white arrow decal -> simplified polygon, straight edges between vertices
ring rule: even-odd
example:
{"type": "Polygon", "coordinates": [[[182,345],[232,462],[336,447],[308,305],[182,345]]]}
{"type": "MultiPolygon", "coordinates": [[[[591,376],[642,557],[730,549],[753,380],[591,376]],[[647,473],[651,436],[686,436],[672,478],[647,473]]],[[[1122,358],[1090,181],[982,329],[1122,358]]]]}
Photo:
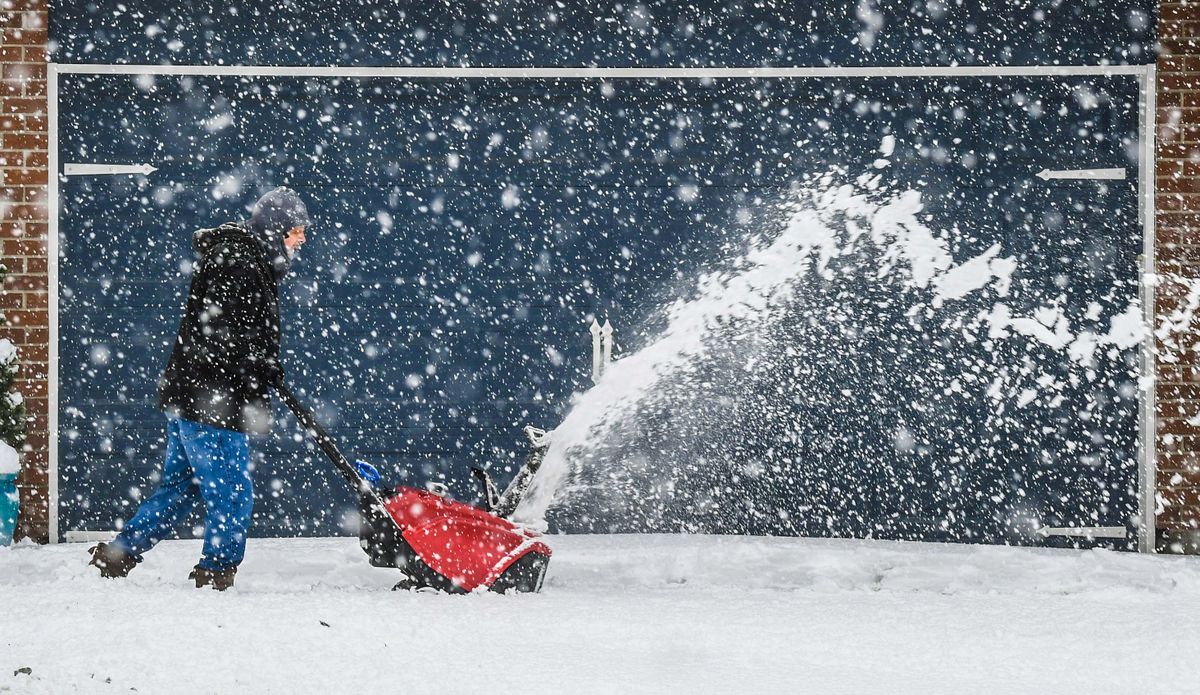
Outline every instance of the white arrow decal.
{"type": "Polygon", "coordinates": [[[132,165],[114,164],[70,163],[65,163],[64,168],[65,175],[70,176],[115,175],[141,174],[147,175],[158,169],[148,164],[136,164],[132,165]]]}
{"type": "Polygon", "coordinates": [[[1126,178],[1126,168],[1099,168],[1097,169],[1059,170],[1044,169],[1035,175],[1043,180],[1056,179],[1078,179],[1101,180],[1122,180],[1126,178]]]}
{"type": "Polygon", "coordinates": [[[1043,537],[1056,536],[1066,536],[1092,538],[1124,538],[1128,535],[1125,527],[1052,527],[1045,526],[1037,530],[1037,534],[1043,537]]]}

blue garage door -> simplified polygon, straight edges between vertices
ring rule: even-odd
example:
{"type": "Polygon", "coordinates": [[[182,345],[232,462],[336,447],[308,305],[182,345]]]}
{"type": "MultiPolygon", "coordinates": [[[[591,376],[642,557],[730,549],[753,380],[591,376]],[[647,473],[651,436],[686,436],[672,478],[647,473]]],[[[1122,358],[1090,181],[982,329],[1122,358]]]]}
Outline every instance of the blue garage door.
{"type": "MultiPolygon", "coordinates": [[[[592,317],[612,320],[625,354],[654,337],[665,305],[688,292],[696,277],[771,230],[777,204],[822,173],[828,186],[842,183],[921,193],[924,223],[948,236],[958,263],[999,246],[1017,265],[1005,303],[1014,317],[1052,308],[1071,325],[1111,326],[1138,295],[1137,82],[1131,77],[640,80],[445,80],[64,75],[60,80],[59,162],[148,163],[158,168],[151,175],[66,177],[61,188],[59,469],[62,531],[113,528],[151,488],[162,453],[163,423],[153,396],[187,291],[191,231],[239,217],[265,189],[289,184],[308,200],[314,223],[298,264],[284,286],[285,367],[338,438],[398,481],[444,478],[461,498],[472,495],[468,466],[489,464],[500,474],[521,456],[520,425],[555,426],[590,379],[592,317]],[[1100,181],[1037,179],[1039,169],[1125,168],[1125,179],[1100,181]]],[[[768,368],[730,374],[731,353],[698,368],[713,397],[680,396],[685,412],[659,401],[614,456],[655,460],[656,471],[671,471],[670,494],[629,502],[649,481],[631,480],[615,515],[610,486],[579,470],[578,491],[551,519],[563,530],[693,530],[1042,543],[1035,524],[1127,527],[1133,541],[1138,443],[1137,346],[1098,350],[1086,365],[1043,341],[966,340],[954,322],[912,314],[913,302],[860,271],[886,260],[868,254],[835,261],[834,272],[800,284],[804,299],[771,327],[777,357],[768,368]],[[1014,379],[952,399],[955,380],[983,365],[1010,367],[1014,379]],[[1054,381],[1054,397],[1029,396],[1028,379],[1054,381]],[[741,403],[771,404],[766,413],[738,410],[741,403]]],[[[330,535],[353,529],[352,498],[288,418],[257,453],[256,535],[330,535]]],[[[993,310],[997,297],[964,298],[956,316],[993,310]]]]}

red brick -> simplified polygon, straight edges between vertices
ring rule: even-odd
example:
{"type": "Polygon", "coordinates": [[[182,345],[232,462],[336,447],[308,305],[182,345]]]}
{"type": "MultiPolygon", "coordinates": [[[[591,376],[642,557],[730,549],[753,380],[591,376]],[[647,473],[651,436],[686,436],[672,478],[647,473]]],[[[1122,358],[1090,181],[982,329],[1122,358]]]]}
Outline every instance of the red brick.
{"type": "Polygon", "coordinates": [[[1200,124],[1179,124],[1175,125],[1161,125],[1158,130],[1160,144],[1184,144],[1200,142],[1200,124]]]}
{"type": "Polygon", "coordinates": [[[48,198],[48,187],[44,184],[42,185],[32,185],[24,186],[19,189],[21,192],[20,198],[21,202],[31,204],[45,208],[48,198]]]}
{"type": "Polygon", "coordinates": [[[48,135],[45,133],[5,133],[3,136],[3,148],[8,149],[43,150],[48,149],[48,135]]]}
{"type": "Polygon", "coordinates": [[[1173,506],[1163,510],[1156,519],[1156,525],[1158,529],[1171,530],[1194,530],[1200,527],[1200,508],[1190,508],[1173,506]]]}
{"type": "MultiPolygon", "coordinates": [[[[1200,382],[1200,366],[1190,365],[1174,365],[1159,361],[1156,365],[1159,372],[1158,383],[1187,383],[1200,382]]],[[[1189,419],[1200,416],[1200,401],[1195,404],[1187,406],[1181,406],[1177,412],[1161,409],[1156,410],[1160,419],[1189,419]]]]}
{"type": "Polygon", "coordinates": [[[26,153],[15,150],[0,150],[0,167],[7,167],[11,166],[20,167],[25,165],[26,159],[26,153]]]}
{"type": "MultiPolygon", "coordinates": [[[[1161,263],[1196,265],[1200,265],[1200,246],[1192,245],[1179,245],[1163,244],[1160,239],[1160,243],[1156,250],[1156,262],[1161,263]]],[[[1159,310],[1166,308],[1173,308],[1179,303],[1170,301],[1172,296],[1167,295],[1159,305],[1159,310]]]]}
{"type": "Polygon", "coordinates": [[[1160,58],[1157,63],[1157,69],[1160,75],[1164,74],[1177,73],[1200,72],[1200,56],[1196,55],[1180,55],[1178,56],[1169,56],[1160,58]]]}
{"type": "Polygon", "coordinates": [[[1171,245],[1175,245],[1191,243],[1200,243],[1200,229],[1194,232],[1190,232],[1180,229],[1168,227],[1163,224],[1164,216],[1157,216],[1158,218],[1155,232],[1156,246],[1160,249],[1171,245]]]}
{"type": "Polygon", "coordinates": [[[1171,73],[1159,77],[1157,81],[1159,90],[1174,91],[1178,90],[1181,91],[1200,89],[1200,75],[1193,73],[1171,73]]]}
{"type": "Polygon", "coordinates": [[[48,429],[48,415],[44,408],[36,410],[27,407],[28,425],[30,429],[37,429],[44,430],[48,429]]]}
{"type": "Polygon", "coordinates": [[[0,221],[7,220],[45,220],[47,212],[44,206],[19,204],[4,206],[4,213],[0,217],[0,221]]]}
{"type": "Polygon", "coordinates": [[[1159,456],[1157,460],[1158,467],[1163,470],[1195,470],[1200,469],[1200,451],[1191,453],[1165,456],[1159,456]]]}
{"type": "Polygon", "coordinates": [[[1200,489],[1200,467],[1190,470],[1177,471],[1165,470],[1160,466],[1158,471],[1157,480],[1157,487],[1161,490],[1165,489],[1171,490],[1200,489]]]}
{"type": "Polygon", "coordinates": [[[45,112],[48,108],[48,103],[46,99],[42,98],[10,97],[6,97],[1,102],[0,111],[10,114],[19,113],[30,113],[45,112]]]}
{"type": "Polygon", "coordinates": [[[34,465],[32,461],[28,461],[32,458],[32,452],[25,452],[22,456],[22,469],[17,481],[18,484],[23,486],[41,488],[46,486],[48,482],[48,472],[45,467],[34,465]]]}
{"type": "MultiPolygon", "coordinates": [[[[48,363],[48,345],[44,344],[29,345],[20,347],[20,357],[23,362],[34,363],[48,363]]],[[[25,293],[27,303],[29,297],[34,295],[31,293],[25,293]]],[[[46,296],[43,292],[41,295],[43,298],[46,296]]]]}
{"type": "Polygon", "coordinates": [[[4,291],[25,291],[29,290],[40,291],[45,291],[47,284],[47,276],[34,274],[32,275],[9,275],[4,282],[4,291]]]}
{"type": "Polygon", "coordinates": [[[1190,420],[1186,419],[1161,419],[1156,423],[1158,434],[1169,434],[1195,436],[1200,436],[1200,423],[1196,424],[1190,424],[1190,420]]]}
{"type": "Polygon", "coordinates": [[[18,486],[21,498],[19,510],[18,528],[14,539],[19,540],[27,538],[40,543],[48,542],[48,518],[49,511],[48,492],[45,487],[18,486]]]}
{"type": "Polygon", "coordinates": [[[1170,178],[1187,177],[1200,177],[1200,161],[1180,160],[1163,160],[1158,163],[1156,183],[1170,178]]]}
{"type": "Polygon", "coordinates": [[[2,184],[20,186],[46,185],[48,181],[47,171],[44,169],[14,169],[11,168],[3,170],[2,184]]]}
{"type": "Polygon", "coordinates": [[[0,37],[0,41],[5,45],[24,45],[45,46],[48,38],[48,33],[46,29],[22,29],[4,29],[0,37]]]}
{"type": "Polygon", "coordinates": [[[30,345],[48,344],[49,340],[49,332],[47,327],[25,327],[8,325],[0,329],[0,337],[8,337],[18,347],[30,345]]]}
{"type": "Polygon", "coordinates": [[[25,267],[24,273],[33,274],[38,274],[45,275],[48,271],[48,259],[45,257],[28,257],[24,259],[25,267]]]}
{"type": "MultiPolygon", "coordinates": [[[[24,307],[28,309],[48,309],[48,292],[35,292],[31,291],[21,293],[24,307]]],[[[46,361],[44,358],[39,361],[46,361]]],[[[32,360],[35,358],[29,358],[32,360]]]]}
{"type": "Polygon", "coordinates": [[[5,0],[11,9],[36,12],[45,15],[48,9],[48,0],[5,0]]]}
{"type": "Polygon", "coordinates": [[[1193,230],[1179,227],[1174,227],[1164,224],[1171,216],[1167,214],[1161,213],[1156,216],[1156,228],[1155,232],[1156,252],[1176,246],[1188,246],[1200,243],[1200,229],[1193,230]]]}
{"type": "MultiPolygon", "coordinates": [[[[1200,108],[1183,108],[1177,105],[1158,109],[1156,123],[1161,125],[1166,124],[1191,124],[1200,123],[1200,108]]],[[[1180,98],[1175,101],[1181,101],[1181,97],[1180,93],[1173,93],[1180,98]]],[[[1165,96],[1166,93],[1160,93],[1160,96],[1165,96]]]]}
{"type": "MultiPolygon", "coordinates": [[[[1158,17],[1160,26],[1164,23],[1177,21],[1195,19],[1198,11],[1200,13],[1200,7],[1195,0],[1191,0],[1187,2],[1162,2],[1158,3],[1158,17]]],[[[1160,36],[1164,35],[1160,31],[1160,36]]]]}
{"type": "MultiPolygon", "coordinates": [[[[1190,401],[1200,399],[1200,384],[1173,384],[1167,385],[1159,384],[1156,389],[1159,398],[1165,400],[1186,400],[1190,401]]],[[[1193,364],[1193,362],[1189,362],[1186,364],[1193,364]]]]}
{"type": "Polygon", "coordinates": [[[1164,22],[1160,20],[1159,29],[1159,35],[1191,39],[1200,37],[1200,21],[1197,21],[1197,17],[1200,16],[1200,9],[1196,9],[1192,16],[1179,21],[1168,20],[1164,22]]]}
{"type": "MultiPolygon", "coordinates": [[[[1160,358],[1165,363],[1168,358],[1172,360],[1171,364],[1183,368],[1191,368],[1200,367],[1200,360],[1194,351],[1186,350],[1178,350],[1178,354],[1174,354],[1178,348],[1166,348],[1159,342],[1157,346],[1160,358]]],[[[1156,393],[1160,405],[1176,404],[1182,407],[1193,407],[1193,412],[1189,413],[1188,418],[1200,411],[1200,403],[1193,404],[1190,399],[1178,395],[1170,389],[1178,384],[1172,383],[1156,385],[1156,393]]]]}
{"type": "Polygon", "coordinates": [[[1194,233],[1200,233],[1200,214],[1180,212],[1166,212],[1157,216],[1158,221],[1166,227],[1171,227],[1194,233]]]}
{"type": "Polygon", "coordinates": [[[25,403],[27,412],[32,413],[48,414],[48,404],[49,402],[47,398],[27,398],[25,403]]]}
{"type": "Polygon", "coordinates": [[[1168,144],[1157,147],[1157,156],[1162,159],[1172,159],[1200,161],[1200,145],[1190,144],[1168,144]]]}
{"type": "MultiPolygon", "coordinates": [[[[48,320],[49,316],[47,310],[21,310],[17,311],[6,312],[6,318],[9,323],[14,326],[44,327],[48,326],[48,320]]],[[[1200,385],[1196,387],[1200,390],[1200,385]]]]}
{"type": "Polygon", "coordinates": [[[2,243],[4,256],[45,256],[47,247],[45,239],[35,239],[25,238],[23,239],[4,239],[2,243]]]}
{"type": "Polygon", "coordinates": [[[6,62],[0,70],[0,74],[5,79],[15,79],[19,80],[38,79],[44,80],[47,75],[47,68],[45,62],[6,62]]]}
{"type": "Polygon", "coordinates": [[[1160,38],[1159,45],[1159,56],[1184,55],[1194,55],[1200,52],[1200,39],[1183,37],[1185,38],[1160,38]]]}
{"type": "Polygon", "coordinates": [[[1184,489],[1180,490],[1163,490],[1159,492],[1162,497],[1166,506],[1175,506],[1175,505],[1192,507],[1200,511],[1200,489],[1184,489]]]}
{"type": "Polygon", "coordinates": [[[44,111],[40,113],[12,113],[0,114],[0,123],[7,123],[6,130],[13,131],[34,131],[36,132],[45,131],[47,126],[47,116],[44,111]]]}
{"type": "MultiPolygon", "coordinates": [[[[1166,193],[1156,196],[1155,203],[1159,215],[1165,216],[1171,213],[1184,212],[1200,212],[1200,196],[1190,193],[1185,194],[1179,193],[1166,193]]],[[[1191,180],[1182,179],[1185,184],[1191,180]]]]}
{"type": "Polygon", "coordinates": [[[44,378],[39,379],[35,378],[20,378],[15,380],[14,387],[23,394],[26,398],[47,398],[48,385],[44,378]]]}

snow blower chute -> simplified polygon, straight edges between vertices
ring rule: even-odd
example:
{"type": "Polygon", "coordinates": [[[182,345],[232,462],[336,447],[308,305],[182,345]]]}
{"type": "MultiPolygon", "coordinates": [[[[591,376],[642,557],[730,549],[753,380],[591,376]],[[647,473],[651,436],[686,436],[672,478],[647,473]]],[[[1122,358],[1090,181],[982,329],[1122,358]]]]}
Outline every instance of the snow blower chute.
{"type": "Polygon", "coordinates": [[[284,402],[357,493],[361,517],[360,544],[374,566],[398,568],[404,576],[395,589],[431,588],[451,593],[466,593],[482,587],[502,593],[507,591],[538,592],[552,552],[537,533],[503,518],[512,512],[544,453],[545,439],[542,431],[527,428],[533,447],[529,462],[501,497],[496,495],[493,484],[481,470],[474,470],[484,487],[484,509],[450,499],[444,485],[432,484],[425,490],[401,485],[388,492],[378,489],[379,473],[368,463],[351,464],[315,418],[281,381],[274,384],[284,402]]]}

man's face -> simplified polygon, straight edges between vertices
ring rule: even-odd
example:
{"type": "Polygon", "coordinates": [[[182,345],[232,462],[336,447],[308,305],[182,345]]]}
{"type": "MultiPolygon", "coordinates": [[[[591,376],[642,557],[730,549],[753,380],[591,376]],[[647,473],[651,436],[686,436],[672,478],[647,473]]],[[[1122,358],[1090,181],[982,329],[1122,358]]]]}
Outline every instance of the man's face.
{"type": "Polygon", "coordinates": [[[305,242],[305,226],[298,226],[291,229],[285,237],[284,242],[289,257],[292,257],[305,242]]]}

